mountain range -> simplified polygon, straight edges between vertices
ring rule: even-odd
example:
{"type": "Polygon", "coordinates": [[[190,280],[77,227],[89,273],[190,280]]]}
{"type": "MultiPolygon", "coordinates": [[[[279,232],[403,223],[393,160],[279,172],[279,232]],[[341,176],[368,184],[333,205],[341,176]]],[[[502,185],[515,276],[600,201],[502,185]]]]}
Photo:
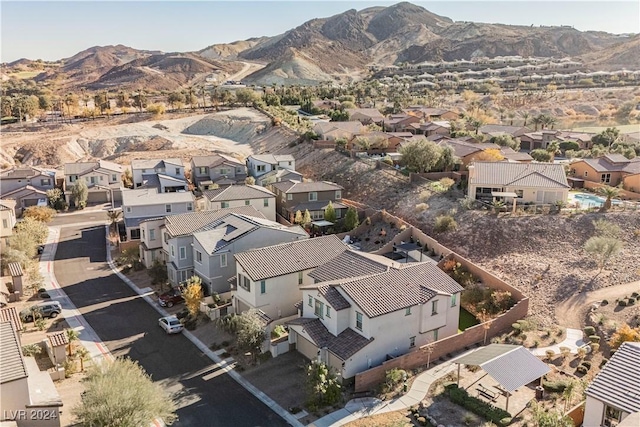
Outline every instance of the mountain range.
{"type": "MultiPolygon", "coordinates": [[[[137,50],[122,45],[90,48],[64,60],[62,66],[50,69],[36,77],[37,80],[57,79],[70,87],[85,87],[95,90],[107,88],[145,88],[159,90],[171,90],[203,82],[206,76],[219,72],[231,77],[249,63],[261,63],[262,68],[242,78],[252,84],[313,84],[326,81],[344,81],[365,76],[369,66],[420,62],[514,55],[557,58],[570,57],[581,61],[591,70],[628,68],[640,70],[640,35],[616,35],[603,32],[580,31],[568,26],[521,26],[467,22],[455,22],[449,18],[434,14],[419,6],[404,2],[387,7],[375,7],[359,10],[352,9],[331,17],[311,20],[280,35],[256,38],[225,44],[215,44],[196,52],[170,53],[137,50]]],[[[5,66],[24,66],[26,61],[20,60],[5,66]]]]}

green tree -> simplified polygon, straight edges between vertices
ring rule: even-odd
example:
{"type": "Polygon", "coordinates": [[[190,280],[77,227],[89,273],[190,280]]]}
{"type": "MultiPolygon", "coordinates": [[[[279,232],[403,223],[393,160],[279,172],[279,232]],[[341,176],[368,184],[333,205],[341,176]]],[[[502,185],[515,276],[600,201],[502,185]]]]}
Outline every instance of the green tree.
{"type": "Polygon", "coordinates": [[[257,309],[250,309],[237,318],[236,334],[237,334],[238,345],[244,349],[251,352],[254,357],[260,353],[262,344],[266,338],[266,331],[264,322],[257,309]]]}
{"type": "Polygon", "coordinates": [[[598,192],[605,197],[606,197],[606,199],[603,205],[603,210],[607,210],[611,208],[612,204],[612,198],[618,197],[619,193],[619,189],[615,187],[607,186],[598,189],[598,192]]]}
{"type": "Polygon", "coordinates": [[[99,108],[101,113],[104,113],[105,110],[109,109],[110,105],[109,104],[109,99],[106,91],[105,91],[97,93],[94,97],[94,103],[97,108],[99,108]]]}
{"type": "Polygon", "coordinates": [[[174,109],[177,104],[179,107],[182,106],[186,102],[186,98],[184,94],[178,91],[174,91],[169,94],[167,98],[167,102],[168,102],[172,109],[174,109]]]}
{"type": "Polygon", "coordinates": [[[130,102],[129,95],[125,92],[121,90],[116,97],[116,106],[120,108],[125,108],[130,107],[130,102]]]}
{"type": "Polygon", "coordinates": [[[552,157],[551,153],[543,149],[535,149],[530,152],[531,157],[536,161],[541,162],[550,162],[552,158],[552,157]]]}
{"type": "Polygon", "coordinates": [[[75,94],[71,92],[64,96],[64,103],[67,107],[69,117],[70,116],[72,115],[72,107],[74,111],[78,106],[79,99],[78,95],[75,94]]]}
{"type": "Polygon", "coordinates": [[[55,209],[61,209],[61,205],[64,200],[62,196],[62,191],[58,188],[54,188],[46,191],[47,198],[48,200],[49,206],[55,209]]]}
{"type": "Polygon", "coordinates": [[[81,208],[86,205],[88,197],[88,187],[85,181],[79,178],[71,188],[71,194],[74,201],[75,208],[81,208]]]}
{"type": "Polygon", "coordinates": [[[355,208],[350,206],[347,210],[345,217],[344,224],[344,225],[347,231],[350,231],[354,229],[359,225],[359,221],[357,212],[355,208]]]}
{"type": "Polygon", "coordinates": [[[302,225],[303,217],[302,213],[299,209],[295,214],[294,221],[295,225],[296,224],[302,225]]]}
{"type": "Polygon", "coordinates": [[[399,151],[402,155],[402,162],[410,171],[417,172],[429,172],[436,166],[441,156],[442,148],[432,142],[425,139],[421,139],[417,141],[409,143],[401,147],[399,151]]]}
{"type": "Polygon", "coordinates": [[[592,137],[591,141],[595,144],[610,147],[613,143],[618,141],[620,137],[620,131],[616,127],[610,128],[612,127],[606,129],[598,134],[592,137]]]}
{"type": "Polygon", "coordinates": [[[304,213],[302,219],[301,225],[304,227],[307,227],[312,221],[312,219],[310,213],[307,208],[304,213]]]}
{"type": "Polygon", "coordinates": [[[255,178],[251,176],[247,176],[245,179],[245,185],[255,185],[255,178]]]}
{"type": "Polygon", "coordinates": [[[68,328],[70,329],[66,329],[66,335],[69,342],[68,345],[68,356],[71,356],[74,342],[78,340],[80,335],[80,333],[74,329],[68,328]]]}
{"type": "Polygon", "coordinates": [[[50,110],[52,106],[52,101],[51,96],[47,95],[39,95],[38,97],[38,101],[39,107],[41,110],[46,111],[50,110]]]}
{"type": "Polygon", "coordinates": [[[553,140],[555,141],[552,141],[547,145],[546,150],[549,153],[550,157],[550,163],[553,163],[555,159],[555,155],[559,152],[560,149],[558,141],[553,140]]]}
{"type": "Polygon", "coordinates": [[[164,264],[157,260],[155,260],[152,266],[148,271],[148,275],[150,276],[152,285],[160,285],[162,290],[164,284],[166,284],[168,280],[167,268],[164,264]]]}
{"type": "Polygon", "coordinates": [[[336,219],[336,214],[335,209],[331,201],[329,201],[327,206],[325,209],[324,214],[324,218],[325,220],[330,222],[335,223],[336,219]]]}
{"type": "Polygon", "coordinates": [[[32,218],[36,220],[44,223],[48,223],[52,220],[56,213],[55,210],[47,206],[33,206],[26,208],[23,214],[23,218],[32,218]]]}
{"type": "Polygon", "coordinates": [[[341,386],[334,372],[322,362],[314,359],[307,368],[307,383],[308,399],[307,403],[310,408],[317,408],[337,404],[341,397],[341,386]]]}
{"type": "Polygon", "coordinates": [[[453,148],[447,145],[441,148],[441,153],[436,165],[436,169],[443,171],[449,171],[453,169],[455,165],[460,163],[460,159],[456,156],[455,157],[455,152],[453,148]]]}
{"type": "Polygon", "coordinates": [[[191,318],[195,319],[199,313],[200,303],[202,299],[203,295],[201,278],[195,275],[190,277],[182,287],[182,295],[185,301],[185,304],[191,317],[191,318]]]}
{"type": "Polygon", "coordinates": [[[622,249],[622,242],[615,238],[600,236],[593,236],[587,240],[584,246],[585,251],[595,260],[601,272],[609,260],[617,254],[622,249]]]}
{"type": "Polygon", "coordinates": [[[139,110],[140,112],[144,111],[142,110],[147,107],[147,97],[144,91],[140,90],[136,93],[134,93],[132,98],[134,102],[134,104],[139,110]]]}
{"type": "Polygon", "coordinates": [[[515,151],[519,151],[521,143],[519,139],[512,136],[508,134],[498,135],[490,138],[489,142],[503,147],[507,147],[511,148],[515,151]]]}
{"type": "Polygon", "coordinates": [[[257,100],[257,94],[254,90],[247,88],[242,88],[237,90],[236,90],[235,94],[237,102],[241,103],[246,107],[251,103],[257,100]]]}
{"type": "Polygon", "coordinates": [[[114,233],[117,232],[117,223],[119,222],[121,215],[122,217],[122,212],[121,210],[111,209],[113,210],[108,210],[106,213],[109,220],[114,233]]]}
{"type": "Polygon", "coordinates": [[[175,405],[159,383],[153,382],[151,378],[137,362],[123,358],[119,358],[112,362],[104,362],[96,365],[90,370],[85,383],[85,391],[82,395],[81,402],[73,408],[72,412],[81,424],[87,426],[148,426],[156,419],[161,419],[167,424],[171,424],[175,419],[175,405]]]}

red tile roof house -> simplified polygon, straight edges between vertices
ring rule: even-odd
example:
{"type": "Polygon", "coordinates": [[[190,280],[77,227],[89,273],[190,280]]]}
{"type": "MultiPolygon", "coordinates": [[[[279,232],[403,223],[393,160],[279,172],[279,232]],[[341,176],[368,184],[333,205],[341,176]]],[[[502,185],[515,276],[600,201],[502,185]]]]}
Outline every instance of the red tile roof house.
{"type": "Polygon", "coordinates": [[[383,362],[389,355],[399,356],[431,342],[456,334],[458,330],[460,292],[462,287],[431,262],[403,264],[394,262],[385,257],[353,251],[346,251],[330,261],[320,266],[309,274],[317,283],[302,286],[302,316],[288,323],[290,331],[289,344],[295,344],[298,351],[310,359],[319,358],[339,373],[345,379],[383,362]]]}

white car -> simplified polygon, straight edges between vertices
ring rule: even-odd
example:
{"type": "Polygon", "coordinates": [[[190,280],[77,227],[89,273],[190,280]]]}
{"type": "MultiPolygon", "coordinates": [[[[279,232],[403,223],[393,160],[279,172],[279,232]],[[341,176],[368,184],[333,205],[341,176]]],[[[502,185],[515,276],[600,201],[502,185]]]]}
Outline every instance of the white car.
{"type": "Polygon", "coordinates": [[[168,316],[160,318],[158,322],[160,327],[164,329],[167,334],[180,333],[184,328],[179,319],[175,316],[168,316]]]}

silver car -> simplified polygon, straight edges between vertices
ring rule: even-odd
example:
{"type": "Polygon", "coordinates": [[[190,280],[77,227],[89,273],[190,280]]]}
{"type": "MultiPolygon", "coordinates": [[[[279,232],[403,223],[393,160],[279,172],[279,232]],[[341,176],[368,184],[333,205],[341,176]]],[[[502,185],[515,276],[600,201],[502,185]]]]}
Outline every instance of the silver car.
{"type": "Polygon", "coordinates": [[[167,334],[180,333],[184,328],[182,324],[179,319],[175,316],[169,316],[160,318],[158,322],[160,327],[164,329],[167,334]]]}

